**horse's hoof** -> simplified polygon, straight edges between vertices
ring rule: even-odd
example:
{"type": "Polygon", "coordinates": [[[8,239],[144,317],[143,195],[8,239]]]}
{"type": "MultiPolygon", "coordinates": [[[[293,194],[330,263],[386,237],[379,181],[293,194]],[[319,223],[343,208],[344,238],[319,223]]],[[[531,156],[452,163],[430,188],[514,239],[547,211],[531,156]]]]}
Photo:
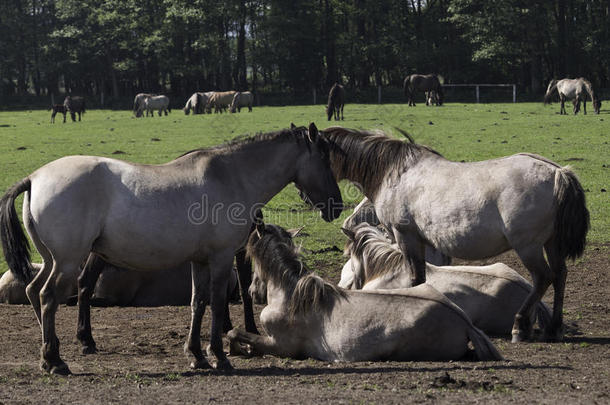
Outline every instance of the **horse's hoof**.
{"type": "Polygon", "coordinates": [[[56,366],[53,366],[50,371],[51,374],[60,375],[70,375],[72,374],[66,363],[62,362],[62,363],[56,366]]]}
{"type": "Polygon", "coordinates": [[[562,342],[564,339],[564,328],[560,328],[559,330],[554,329],[550,330],[546,330],[543,335],[543,340],[546,342],[562,342]]]}
{"type": "Polygon", "coordinates": [[[83,345],[81,349],[81,353],[84,355],[97,353],[97,349],[95,344],[91,344],[93,345],[83,345]]]}
{"type": "Polygon", "coordinates": [[[206,359],[201,359],[199,360],[193,360],[189,365],[190,368],[195,370],[200,369],[207,369],[212,368],[206,359]]]}
{"type": "Polygon", "coordinates": [[[229,371],[234,369],[229,360],[225,358],[224,360],[219,361],[215,361],[212,363],[212,367],[217,370],[225,371],[229,371]]]}

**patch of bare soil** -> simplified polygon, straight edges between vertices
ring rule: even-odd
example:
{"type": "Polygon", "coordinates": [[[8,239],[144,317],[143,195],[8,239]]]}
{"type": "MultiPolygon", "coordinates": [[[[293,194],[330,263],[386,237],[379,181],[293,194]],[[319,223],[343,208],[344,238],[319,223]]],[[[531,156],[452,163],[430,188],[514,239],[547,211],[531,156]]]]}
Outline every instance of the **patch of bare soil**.
{"type": "MultiPolygon", "coordinates": [[[[300,361],[270,357],[248,359],[237,357],[230,358],[236,370],[228,373],[210,370],[195,372],[189,371],[182,349],[187,334],[190,309],[185,307],[135,308],[95,308],[92,312],[93,331],[100,350],[96,355],[81,355],[75,336],[77,308],[61,306],[58,313],[57,327],[63,357],[75,375],[67,377],[51,376],[42,373],[38,367],[40,332],[31,307],[0,305],[0,403],[134,403],[165,403],[170,402],[193,403],[313,403],[322,401],[336,403],[406,403],[431,402],[440,403],[473,402],[497,403],[516,402],[547,403],[610,403],[610,360],[609,245],[589,246],[584,259],[570,266],[566,296],[565,316],[568,332],[563,343],[529,343],[512,345],[508,337],[492,339],[507,360],[496,362],[371,362],[330,364],[313,360],[300,361]]],[[[527,275],[514,254],[509,253],[497,258],[527,275]]],[[[231,314],[235,323],[241,323],[241,307],[232,305],[231,314]]],[[[209,324],[206,316],[202,338],[207,342],[209,324]]],[[[551,294],[544,299],[551,303],[551,294]]]]}

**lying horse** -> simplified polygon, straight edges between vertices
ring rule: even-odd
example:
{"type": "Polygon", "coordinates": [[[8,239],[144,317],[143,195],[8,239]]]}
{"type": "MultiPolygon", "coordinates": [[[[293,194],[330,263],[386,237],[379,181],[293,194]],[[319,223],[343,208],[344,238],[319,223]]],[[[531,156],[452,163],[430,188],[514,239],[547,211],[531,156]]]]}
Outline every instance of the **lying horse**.
{"type": "MultiPolygon", "coordinates": [[[[437,105],[442,105],[444,100],[444,95],[440,81],[436,74],[429,74],[425,75],[417,74],[408,75],[404,80],[403,85],[404,94],[408,97],[408,106],[415,106],[415,99],[414,101],[415,92],[427,92],[434,91],[437,96],[437,105]]],[[[428,94],[426,94],[426,101],[428,101],[428,94]]]]}
{"type": "MultiPolygon", "coordinates": [[[[124,269],[106,263],[96,284],[91,300],[93,306],[146,306],[189,305],[191,296],[191,283],[190,264],[186,263],[176,268],[150,273],[124,269]]],[[[30,302],[26,294],[26,285],[16,278],[11,271],[7,271],[0,278],[0,303],[13,304],[29,304],[30,302]]],[[[73,303],[77,293],[77,280],[64,278],[62,282],[63,286],[58,291],[58,303],[73,303]]],[[[237,286],[237,274],[233,272],[229,285],[228,296],[233,296],[237,286]]],[[[34,276],[41,270],[42,264],[32,263],[34,276]]]]}
{"type": "MultiPolygon", "coordinates": [[[[143,116],[142,115],[142,114],[144,110],[144,104],[146,99],[150,97],[154,96],[154,94],[148,93],[139,93],[135,96],[133,106],[133,114],[137,117],[143,116]]],[[[146,115],[148,116],[148,111],[146,111],[146,115]]]]}
{"type": "MultiPolygon", "coordinates": [[[[462,309],[477,327],[488,333],[498,335],[507,335],[511,333],[514,317],[523,302],[532,290],[532,286],[514,270],[502,263],[497,263],[485,266],[437,266],[426,263],[426,284],[441,292],[462,309]]],[[[339,287],[364,290],[399,289],[411,287],[410,270],[405,268],[403,254],[399,247],[391,242],[378,227],[363,223],[356,227],[354,231],[345,229],[344,232],[352,242],[349,249],[350,259],[343,269],[339,287]]],[[[549,308],[540,301],[535,310],[542,327],[550,322],[551,316],[549,308]]]]}
{"type": "Polygon", "coordinates": [[[210,346],[215,359],[214,368],[229,369],[231,365],[223,350],[222,327],[226,305],[226,292],[235,253],[243,245],[250,231],[254,213],[289,184],[294,182],[304,200],[319,209],[324,220],[331,221],[340,215],[342,208],[341,193],[329,166],[327,143],[312,123],[307,131],[304,127],[244,138],[222,146],[193,150],[163,165],[143,165],[97,156],[68,156],[48,163],[12,186],[0,200],[0,236],[7,264],[15,276],[28,285],[26,291],[42,331],[41,368],[48,372],[66,374],[70,371],[59,355],[59,341],[55,332],[55,317],[58,305],[56,287],[63,277],[72,277],[80,271],[80,265],[92,252],[115,265],[145,271],[156,271],[171,268],[190,260],[192,273],[191,327],[184,351],[194,368],[210,367],[201,350],[201,321],[207,303],[211,302],[212,314],[210,346]],[[23,193],[23,222],[43,261],[43,267],[33,279],[28,243],[15,209],[15,199],[23,193]]]}
{"type": "MultiPolygon", "coordinates": [[[[354,231],[357,225],[364,223],[379,227],[383,227],[376,214],[374,206],[366,196],[354,209],[353,213],[344,220],[342,227],[344,229],[354,231]]],[[[451,264],[451,257],[445,255],[427,243],[425,249],[425,261],[432,264],[445,266],[451,264]]],[[[351,242],[348,239],[344,251],[348,256],[351,242]]],[[[392,234],[388,232],[387,235],[392,240],[392,234]]]]}
{"type": "Polygon", "coordinates": [[[255,272],[250,290],[254,299],[268,304],[261,312],[260,320],[267,336],[256,335],[235,329],[227,333],[232,347],[248,343],[256,353],[301,359],[309,357],[325,361],[369,361],[454,360],[462,358],[467,354],[469,340],[473,345],[478,360],[501,360],[501,356],[486,335],[474,326],[461,309],[431,287],[423,285],[403,293],[346,291],[327,282],[308,270],[301,260],[289,235],[284,229],[273,225],[259,224],[250,237],[247,248],[249,256],[253,259],[255,272]]]}
{"type": "Polygon", "coordinates": [[[226,111],[227,107],[231,104],[236,93],[235,91],[226,91],[224,92],[216,92],[212,95],[208,101],[208,107],[211,108],[213,107],[215,113],[222,113],[224,109],[226,111]]]}
{"type": "Polygon", "coordinates": [[[229,109],[231,113],[240,112],[242,107],[248,107],[249,112],[251,112],[254,98],[252,93],[248,91],[244,92],[236,92],[234,96],[229,109]]]}
{"type": "Polygon", "coordinates": [[[554,289],[553,320],[544,332],[550,340],[561,340],[563,335],[563,302],[567,271],[565,259],[580,257],[584,251],[589,224],[589,213],[586,207],[584,190],[572,171],[538,155],[524,153],[486,161],[461,163],[449,161],[428,147],[391,138],[380,131],[370,132],[334,127],[322,132],[330,145],[331,166],[337,180],[347,179],[360,185],[364,194],[373,204],[380,221],[393,236],[410,265],[414,285],[425,283],[425,245],[430,244],[447,256],[471,260],[492,257],[513,248],[532,276],[534,287],[515,317],[512,341],[517,342],[528,338],[531,331],[530,319],[537,304],[552,282],[554,289]]]}
{"type": "Polygon", "coordinates": [[[66,121],[66,115],[67,111],[66,107],[62,104],[55,104],[51,106],[50,110],[52,110],[51,120],[51,124],[55,122],[55,117],[57,113],[62,113],[63,115],[63,123],[67,122],[66,121]]]}
{"type": "Polygon", "coordinates": [[[334,114],[335,120],[339,120],[339,116],[343,121],[343,110],[345,102],[345,91],[343,86],[337,83],[335,83],[332,87],[329,93],[328,102],[326,107],[326,111],[329,122],[334,114]]]}
{"type": "Polygon", "coordinates": [[[573,111],[576,115],[580,109],[580,102],[583,102],[583,112],[586,116],[586,107],[587,93],[591,99],[595,113],[599,114],[601,107],[601,101],[596,97],[591,84],[589,81],[583,78],[579,78],[575,79],[566,79],[558,80],[554,79],[550,81],[545,94],[544,101],[545,105],[550,103],[551,98],[556,91],[559,95],[561,105],[560,110],[560,114],[567,114],[565,107],[565,99],[572,99],[574,104],[573,111]]]}
{"type": "Polygon", "coordinates": [[[85,115],[85,101],[83,97],[77,96],[67,96],[64,101],[64,106],[66,111],[69,112],[72,120],[74,123],[76,120],[76,113],[78,113],[78,121],[81,122],[81,114],[85,115]]]}
{"type": "Polygon", "coordinates": [[[163,111],[167,117],[168,111],[171,112],[171,108],[169,106],[169,98],[163,94],[158,96],[153,96],[145,98],[144,103],[144,107],[147,112],[147,117],[150,112],[150,117],[154,117],[154,111],[157,110],[160,117],[163,111]]]}

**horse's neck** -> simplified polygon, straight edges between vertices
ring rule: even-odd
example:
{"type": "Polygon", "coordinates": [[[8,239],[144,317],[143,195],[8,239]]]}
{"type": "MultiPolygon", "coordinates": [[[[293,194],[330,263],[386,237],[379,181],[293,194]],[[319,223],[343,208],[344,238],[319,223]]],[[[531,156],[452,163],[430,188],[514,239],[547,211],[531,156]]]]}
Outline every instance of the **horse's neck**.
{"type": "Polygon", "coordinates": [[[252,203],[266,203],[289,183],[295,180],[296,174],[296,163],[302,153],[296,142],[283,140],[266,141],[256,142],[244,145],[234,152],[222,157],[222,161],[229,171],[237,171],[248,179],[243,179],[244,188],[243,193],[243,199],[252,203]]]}
{"type": "Polygon", "coordinates": [[[287,308],[289,304],[289,297],[287,294],[285,287],[279,286],[271,281],[267,281],[267,305],[276,307],[281,308],[287,308]]]}

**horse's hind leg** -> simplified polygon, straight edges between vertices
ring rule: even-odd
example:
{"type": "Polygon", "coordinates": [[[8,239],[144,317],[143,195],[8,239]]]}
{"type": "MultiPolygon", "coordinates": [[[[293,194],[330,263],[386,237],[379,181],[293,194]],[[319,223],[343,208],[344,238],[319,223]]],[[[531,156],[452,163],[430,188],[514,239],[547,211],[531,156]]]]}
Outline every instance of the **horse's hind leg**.
{"type": "Polygon", "coordinates": [[[190,367],[196,369],[211,368],[203,353],[201,347],[201,340],[200,335],[202,318],[204,314],[206,306],[209,300],[209,267],[206,265],[192,262],[191,265],[192,287],[191,312],[191,321],[189,333],[184,348],[185,355],[190,362],[190,367]]]}
{"type": "Polygon", "coordinates": [[[78,279],[78,314],[77,337],[82,346],[82,354],[91,354],[97,352],[96,344],[92,336],[91,328],[90,315],[91,297],[94,291],[95,286],[100,274],[104,267],[105,262],[97,255],[90,253],[86,263],[78,279]]]}
{"type": "Polygon", "coordinates": [[[550,269],[544,257],[542,247],[535,246],[525,249],[515,249],[521,260],[532,276],[533,282],[533,288],[523,304],[515,316],[515,319],[512,332],[512,342],[516,343],[530,338],[532,330],[532,325],[531,318],[538,302],[539,302],[549,286],[553,277],[550,269]]]}
{"type": "Polygon", "coordinates": [[[66,364],[60,357],[59,350],[59,341],[56,335],[55,328],[55,317],[58,305],[58,301],[56,292],[62,270],[67,275],[78,271],[78,264],[74,263],[62,263],[55,261],[50,274],[40,293],[42,328],[42,338],[43,342],[41,350],[41,369],[50,373],[63,375],[70,374],[70,370],[66,364]]]}
{"type": "Polygon", "coordinates": [[[564,332],[563,317],[563,308],[567,270],[565,259],[561,257],[556,248],[552,239],[545,246],[547,256],[553,275],[554,300],[553,307],[553,314],[551,324],[546,327],[545,334],[545,339],[552,341],[562,341],[564,332]]]}

